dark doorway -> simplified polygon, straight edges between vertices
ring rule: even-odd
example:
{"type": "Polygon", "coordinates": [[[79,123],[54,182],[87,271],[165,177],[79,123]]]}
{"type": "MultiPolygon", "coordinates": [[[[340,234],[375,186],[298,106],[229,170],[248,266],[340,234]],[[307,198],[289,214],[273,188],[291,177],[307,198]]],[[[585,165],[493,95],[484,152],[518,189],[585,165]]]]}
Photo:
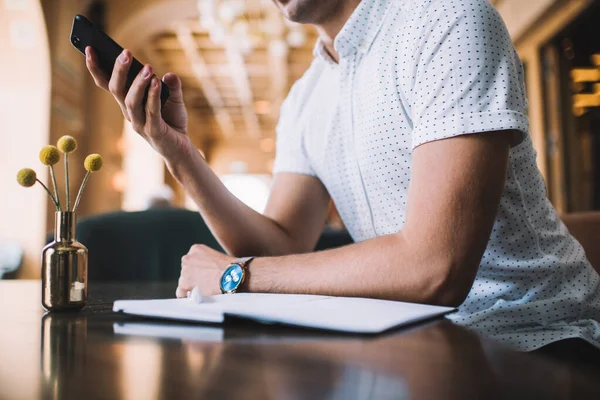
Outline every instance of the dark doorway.
{"type": "Polygon", "coordinates": [[[563,210],[570,212],[600,210],[600,107],[574,108],[574,95],[578,93],[588,94],[600,93],[600,81],[573,84],[572,70],[583,68],[597,68],[600,72],[600,65],[595,66],[591,58],[600,53],[600,1],[596,1],[566,28],[541,49],[547,142],[548,178],[549,191],[555,202],[561,202],[563,210]]]}

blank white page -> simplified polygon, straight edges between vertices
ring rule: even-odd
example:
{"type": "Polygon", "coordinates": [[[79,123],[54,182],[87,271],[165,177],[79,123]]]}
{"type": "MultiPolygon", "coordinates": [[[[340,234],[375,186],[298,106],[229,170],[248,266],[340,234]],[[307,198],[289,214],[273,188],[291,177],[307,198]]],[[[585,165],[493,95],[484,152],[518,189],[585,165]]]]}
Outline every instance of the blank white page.
{"type": "Polygon", "coordinates": [[[454,310],[453,308],[371,299],[302,295],[264,294],[242,293],[233,295],[220,295],[205,298],[203,303],[197,304],[187,299],[116,301],[113,309],[124,313],[150,317],[203,322],[223,322],[225,314],[270,323],[277,323],[329,330],[360,333],[378,333],[388,329],[443,315],[454,310]]]}
{"type": "Polygon", "coordinates": [[[189,299],[138,300],[123,300],[115,301],[112,311],[136,315],[169,319],[218,323],[223,322],[225,313],[231,309],[262,309],[275,302],[283,306],[293,303],[300,303],[330,298],[326,296],[292,295],[266,294],[255,293],[257,294],[240,293],[233,295],[220,295],[205,297],[202,303],[198,304],[193,302],[189,299]]]}

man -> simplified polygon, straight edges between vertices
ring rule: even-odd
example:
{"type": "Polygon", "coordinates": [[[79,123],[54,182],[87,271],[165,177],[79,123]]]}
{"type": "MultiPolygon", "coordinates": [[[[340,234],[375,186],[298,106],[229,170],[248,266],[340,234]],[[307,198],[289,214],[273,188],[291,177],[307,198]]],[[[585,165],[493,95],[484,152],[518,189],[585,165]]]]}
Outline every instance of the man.
{"type": "Polygon", "coordinates": [[[99,73],[93,51],[87,50],[87,64],[98,85],[112,92],[134,129],[163,156],[170,171],[194,199],[209,226],[229,255],[196,245],[183,257],[177,297],[183,297],[196,286],[206,295],[220,293],[220,285],[253,292],[301,293],[367,297],[461,307],[450,319],[520,350],[532,350],[563,339],[578,338],[600,347],[600,279],[585,258],[582,248],[569,234],[548,201],[528,131],[522,68],[500,16],[486,0],[273,0],[289,20],[315,25],[320,35],[311,67],[294,86],[282,108],[272,189],[264,216],[254,211],[231,195],[192,145],[187,135],[187,120],[179,79],[172,73],[163,77],[172,94],[161,112],[158,78],[152,78],[152,67],[146,66],[127,93],[124,85],[132,54],[124,50],[109,81],[99,73]],[[310,254],[322,230],[330,197],[334,201],[356,245],[310,254]],[[256,256],[231,274],[223,271],[240,256],[256,256]],[[150,85],[147,107],[142,106],[143,92],[150,85]],[[246,278],[241,286],[235,287],[242,273],[246,278]]]}

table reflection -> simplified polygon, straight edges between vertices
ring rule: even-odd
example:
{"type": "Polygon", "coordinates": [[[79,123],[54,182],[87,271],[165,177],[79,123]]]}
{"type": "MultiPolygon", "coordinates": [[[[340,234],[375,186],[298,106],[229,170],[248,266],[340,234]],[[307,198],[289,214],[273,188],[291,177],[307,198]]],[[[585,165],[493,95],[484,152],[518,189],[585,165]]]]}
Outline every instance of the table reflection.
{"type": "Polygon", "coordinates": [[[40,363],[42,371],[42,392],[51,396],[47,398],[61,399],[66,397],[64,381],[80,378],[84,369],[86,355],[87,337],[87,316],[71,313],[47,313],[42,316],[41,323],[41,358],[40,363]]]}
{"type": "MultiPolygon", "coordinates": [[[[318,343],[304,344],[294,347],[293,351],[308,355],[334,360],[364,370],[375,377],[370,387],[370,393],[365,398],[454,399],[494,398],[494,394],[501,391],[495,374],[477,336],[469,334],[448,321],[432,323],[425,327],[408,332],[380,336],[367,341],[353,341],[349,343],[318,343]],[[401,389],[390,377],[401,377],[404,385],[401,389]]],[[[361,381],[355,380],[346,384],[354,387],[355,393],[366,390],[361,381]]]]}
{"type": "Polygon", "coordinates": [[[298,330],[288,331],[273,327],[260,327],[253,330],[144,322],[114,324],[116,334],[140,339],[154,336],[158,340],[178,341],[182,347],[181,356],[171,361],[180,363],[194,383],[194,392],[208,397],[213,396],[297,399],[298,398],[361,399],[374,398],[461,398],[481,392],[480,388],[488,387],[494,383],[494,377],[481,346],[465,354],[463,346],[456,340],[467,340],[470,347],[477,338],[468,334],[450,324],[435,323],[425,328],[405,333],[401,332],[370,338],[298,330]]]}
{"type": "Polygon", "coordinates": [[[508,397],[555,398],[585,397],[596,389],[579,374],[568,373],[560,366],[542,362],[530,355],[511,352],[490,343],[448,321],[437,321],[425,326],[369,337],[245,323],[231,323],[224,327],[151,321],[112,315],[76,314],[45,314],[41,320],[41,340],[40,367],[43,398],[83,398],[91,392],[97,397],[139,399],[192,397],[196,398],[325,399],[452,399],[508,397]]]}
{"type": "Polygon", "coordinates": [[[186,387],[201,397],[212,398],[283,398],[288,399],[313,398],[341,399],[398,398],[425,399],[438,398],[453,399],[502,397],[501,393],[523,393],[540,398],[571,398],[574,393],[585,394],[592,390],[589,386],[582,392],[575,387],[584,380],[565,379],[565,369],[559,366],[540,362],[536,357],[526,354],[518,354],[494,345],[447,321],[439,321],[410,331],[402,331],[371,337],[330,334],[312,331],[294,330],[258,326],[251,329],[230,327],[199,326],[142,322],[115,324],[115,332],[132,340],[147,340],[168,341],[170,347],[181,346],[177,352],[171,351],[167,360],[163,358],[164,370],[162,377],[167,383],[173,378],[168,375],[176,368],[187,375],[186,387]],[[540,374],[531,373],[539,369],[540,374]]]}
{"type": "Polygon", "coordinates": [[[198,325],[135,321],[113,324],[116,336],[126,337],[130,340],[149,340],[153,338],[170,347],[181,346],[178,352],[171,350],[169,357],[163,359],[165,380],[170,381],[169,373],[177,368],[179,374],[185,374],[187,388],[200,398],[283,398],[292,400],[297,398],[364,399],[391,393],[397,398],[404,398],[407,390],[403,380],[388,374],[375,372],[367,368],[346,364],[337,360],[330,362],[317,355],[308,357],[302,352],[287,350],[298,345],[309,345],[313,343],[350,343],[360,339],[354,336],[273,326],[218,327],[198,325]]]}

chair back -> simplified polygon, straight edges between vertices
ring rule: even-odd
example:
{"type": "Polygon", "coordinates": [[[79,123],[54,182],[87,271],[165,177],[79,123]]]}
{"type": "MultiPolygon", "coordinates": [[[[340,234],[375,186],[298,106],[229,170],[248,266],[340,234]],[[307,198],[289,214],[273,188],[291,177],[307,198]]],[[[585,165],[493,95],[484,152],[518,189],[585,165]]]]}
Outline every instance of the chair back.
{"type": "Polygon", "coordinates": [[[319,251],[334,248],[339,247],[353,243],[353,240],[349,233],[344,228],[343,230],[326,227],[322,233],[315,248],[315,251],[319,251]]]}
{"type": "MultiPolygon", "coordinates": [[[[102,214],[80,219],[77,225],[77,239],[89,249],[88,267],[88,278],[90,282],[101,281],[137,282],[146,281],[177,281],[180,275],[181,259],[194,244],[202,244],[219,251],[223,250],[198,212],[173,208],[159,208],[136,212],[117,212],[102,214]]],[[[345,230],[339,231],[325,229],[315,250],[322,250],[352,243],[351,237],[345,230]]],[[[52,235],[48,235],[47,241],[52,241],[52,235]]]]}
{"type": "Polygon", "coordinates": [[[161,208],[135,212],[117,212],[82,218],[77,225],[77,239],[89,249],[88,268],[88,278],[90,282],[99,281],[176,281],[180,274],[182,256],[186,254],[194,244],[204,244],[214,249],[222,251],[221,247],[211,233],[199,213],[183,209],[161,208]]]}

